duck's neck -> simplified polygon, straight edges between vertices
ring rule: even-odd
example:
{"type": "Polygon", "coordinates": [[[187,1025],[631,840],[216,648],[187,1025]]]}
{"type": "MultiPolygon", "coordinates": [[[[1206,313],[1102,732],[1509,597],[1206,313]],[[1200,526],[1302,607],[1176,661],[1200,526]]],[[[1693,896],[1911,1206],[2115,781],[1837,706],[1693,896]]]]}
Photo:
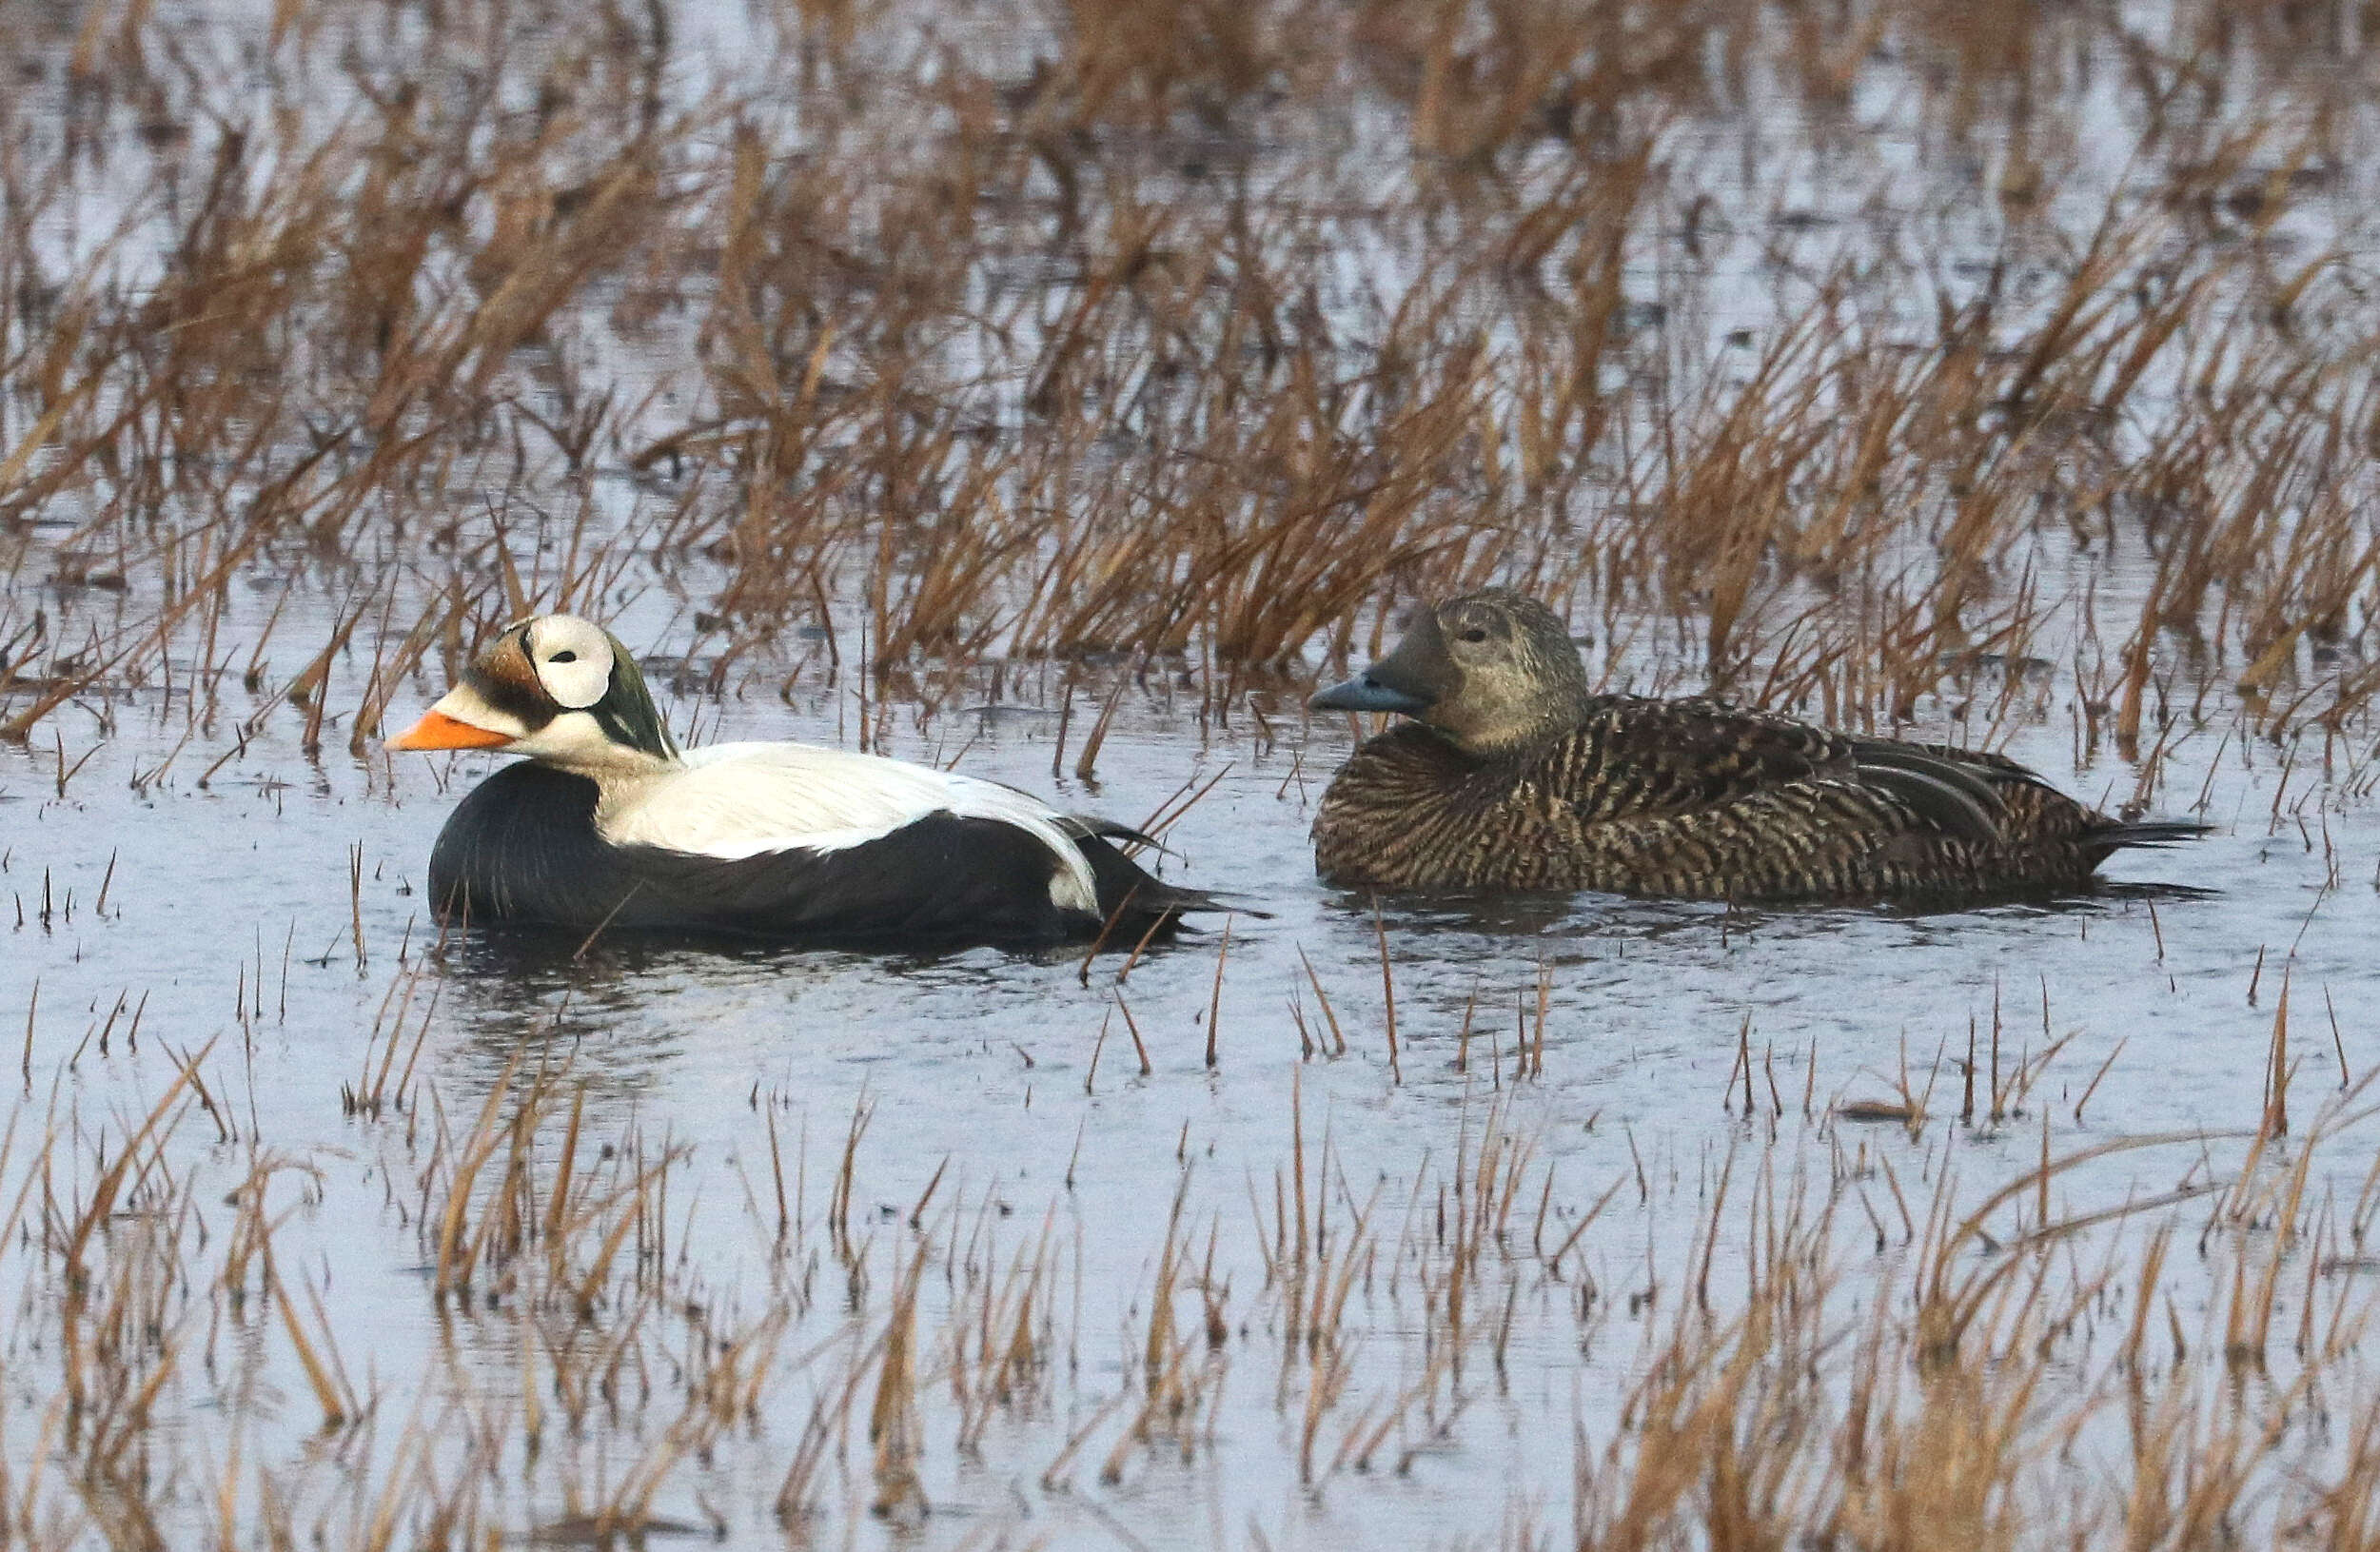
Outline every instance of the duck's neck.
{"type": "Polygon", "coordinates": [[[1573,734],[1591,721],[1597,697],[1583,693],[1577,697],[1547,705],[1528,720],[1498,726],[1491,731],[1465,737],[1448,728],[1432,726],[1429,730],[1465,756],[1483,762],[1503,762],[1522,759],[1573,734]]]}
{"type": "Polygon", "coordinates": [[[604,795],[642,790],[682,769],[685,762],[675,755],[666,756],[616,745],[594,752],[539,756],[543,763],[593,781],[604,795]]]}

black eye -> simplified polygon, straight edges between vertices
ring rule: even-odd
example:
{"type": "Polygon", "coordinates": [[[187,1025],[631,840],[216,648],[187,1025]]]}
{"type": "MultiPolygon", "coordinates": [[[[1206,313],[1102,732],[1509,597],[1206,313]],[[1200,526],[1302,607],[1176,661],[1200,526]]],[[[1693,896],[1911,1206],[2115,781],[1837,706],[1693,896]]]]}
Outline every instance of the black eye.
{"type": "Polygon", "coordinates": [[[554,654],[547,659],[551,664],[571,663],[578,660],[578,656],[574,651],[564,650],[554,654]]]}
{"type": "Polygon", "coordinates": [[[1482,628],[1474,627],[1461,633],[1460,639],[1467,643],[1477,643],[1484,642],[1487,637],[1486,631],[1482,628]]]}

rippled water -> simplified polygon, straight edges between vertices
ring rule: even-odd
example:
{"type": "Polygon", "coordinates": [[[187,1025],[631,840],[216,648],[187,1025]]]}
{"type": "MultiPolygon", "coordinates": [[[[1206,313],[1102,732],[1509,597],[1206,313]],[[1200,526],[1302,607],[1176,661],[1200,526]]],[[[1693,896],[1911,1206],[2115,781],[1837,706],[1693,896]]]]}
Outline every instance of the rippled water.
{"type": "MultiPolygon", "coordinates": [[[[468,1113],[525,1034],[549,1029],[587,1081],[591,1136],[630,1119],[693,1147],[700,1282],[730,1300],[763,1296],[766,1245],[741,1197],[769,1168],[757,1100],[776,1099],[816,1211],[855,1104],[879,1107],[859,1151],[856,1199],[888,1241],[947,1160],[946,1202],[1015,1212],[1024,1235],[1052,1205],[1081,1247],[1081,1321],[1059,1405],[1081,1417],[1122,1381],[1173,1188],[1188,1163],[1190,1222],[1219,1228],[1238,1317],[1262,1309],[1249,1197],[1288,1156],[1297,1024],[1327,1040],[1300,951],[1333,1004],[1348,1051],[1302,1064],[1307,1128],[1327,1130],[1347,1200],[1401,1201],[1431,1160],[1442,1170],[1494,1100],[1556,1167],[1556,1225],[1641,1167],[1651,1176],[1585,1242],[1586,1263],[1604,1288],[1635,1290],[1690,1250],[1698,1205],[1721,1156],[1774,1124],[1815,1164],[1831,1145],[1889,1151],[1914,1179],[1952,1165],[1979,1183],[2014,1175],[2036,1156],[2045,1108],[2059,1148],[2118,1135],[2253,1127],[2284,963],[2295,992],[2308,1095],[2335,1081],[2322,996],[2358,1071],[2380,1051],[2368,999],[2380,828],[2364,809],[2307,818],[2315,839],[2269,817],[2277,777],[2226,751],[2208,788],[2220,833],[2190,850],[2121,857],[2098,897],[1944,914],[1843,909],[1747,913],[1603,898],[1383,902],[1318,885],[1303,841],[1315,784],[1347,749],[1345,727],[1325,721],[1266,748],[1143,710],[1111,738],[1092,808],[1138,820],[1187,779],[1221,778],[1172,834],[1178,876],[1269,911],[1147,956],[1123,986],[1154,1068],[1142,1077],[1112,1017],[1117,965],[977,951],[921,960],[606,940],[575,958],[575,945],[483,934],[447,947],[422,1071],[449,1113],[468,1113]],[[1926,1129],[1812,1127],[1803,1101],[1889,1097],[1899,1075],[1989,1034],[1997,1010],[2005,1064],[2073,1032],[2022,1123],[1926,1129]],[[1764,1078],[1752,1126],[1721,1108],[1746,1021],[1764,1078]],[[1391,1075],[1380,965],[1383,933],[1393,978],[1401,1082],[1391,1075]],[[1515,1043],[1533,1037],[1544,978],[1543,1077],[1519,1081],[1515,1043]],[[2126,1043],[2076,1124],[2072,1106],[2119,1041],[2126,1043]]],[[[290,1218],[280,1254],[324,1281],[350,1365],[373,1370],[397,1415],[436,1335],[413,1234],[398,1226],[408,1187],[392,1131],[343,1118],[338,1098],[399,961],[423,953],[420,873],[439,822],[482,762],[312,767],[266,739],[207,788],[127,789],[145,750],[128,738],[102,748],[58,798],[50,761],[27,750],[0,754],[10,889],[27,913],[0,964],[0,1007],[31,1010],[33,1071],[84,1124],[138,1111],[168,1074],[160,1054],[214,1039],[245,1141],[215,1151],[224,1169],[258,1140],[318,1167],[320,1206],[290,1218]],[[119,993],[148,994],[138,1056],[83,1048],[119,993]],[[362,846],[363,964],[349,936],[348,845],[362,846]]],[[[1516,1503],[1566,1506],[1572,1421],[1596,1433],[1630,1366],[1629,1340],[1586,1341],[1552,1288],[1532,1287],[1515,1328],[1508,1375],[1406,1472],[1306,1496],[1287,1452],[1259,1444],[1281,1429],[1263,1330],[1239,1332],[1213,1451],[1064,1496],[1017,1491],[1069,1431],[1048,1423],[996,1470],[930,1449],[925,1485],[942,1533],[1006,1517],[1071,1538],[1114,1511],[1153,1545],[1236,1542],[1246,1523],[1286,1540],[1475,1537],[1516,1503]]],[[[739,1540],[758,1538],[795,1416],[782,1408],[702,1479],[739,1540]]],[[[963,768],[1049,790],[1051,718],[985,717],[963,768]]],[[[2199,1159],[2192,1149],[2106,1160],[2059,1183],[2060,1201],[2080,1209],[2173,1185],[2199,1159]]],[[[731,706],[721,735],[830,737],[825,718],[731,706]]],[[[2060,766],[2066,745],[2046,731],[2015,746],[2084,793],[2111,774],[2060,766]]],[[[1379,1300],[1361,1314],[1384,1361],[1414,1312],[1379,1300]]],[[[464,1334],[493,1373],[520,1361],[500,1319],[464,1334]]],[[[1958,1074],[1944,1071],[1934,1110],[1954,1111],[1958,1074]]]]}
{"type": "MultiPolygon", "coordinates": [[[[1700,1234],[1738,1156],[1839,1184],[1874,1214],[1873,1284],[1842,1290],[1848,1306],[1891,1297],[1930,1195],[1971,1201],[2053,1152],[2169,1132],[2201,1140],[2093,1159],[2055,1182],[2053,1212],[2079,1215],[2239,1169],[2266,1098],[2275,1016],[2287,988],[2299,1129],[2343,1078],[2379,1064],[2380,842],[2367,738],[2257,740],[2221,668],[2203,670],[2202,717],[2162,746],[2156,803],[2218,827],[2192,847],[2118,855],[2091,897],[1943,913],[1836,907],[1750,912],[1600,897],[1374,899],[1316,882],[1305,832],[1353,730],[1300,712],[1301,682],[1213,696],[1192,661],[1172,661],[1123,695],[1092,786],[1065,776],[1119,664],[1085,666],[1062,758],[1059,668],[952,669],[964,693],[932,710],[895,694],[888,753],[945,762],[1133,823],[1205,787],[1168,839],[1168,874],[1249,908],[1134,961],[975,951],[926,957],[478,932],[441,944],[421,891],[432,837],[488,760],[305,753],[290,710],[194,737],[166,686],[76,701],[0,754],[0,1031],[25,1030],[17,1128],[57,1135],[58,1200],[79,1199],[191,1054],[207,1049],[207,1112],[185,1115],[166,1154],[188,1181],[176,1208],[218,1245],[235,1216],[225,1195],[270,1160],[280,1276],[323,1295],[323,1322],[372,1412],[368,1441],[326,1432],[283,1338],[196,1287],[175,1294],[185,1367],[154,1412],[155,1469],[183,1536],[209,1523],[217,1476],[239,1462],[302,1463],[307,1524],[344,1480],[376,1486],[404,1428],[446,1429],[465,1378],[500,1399],[548,1356],[513,1311],[434,1303],[424,1226],[441,1127],[461,1133],[521,1051],[583,1082],[587,1138],[688,1148],[658,1251],[690,1314],[672,1339],[798,1304],[775,1383],[712,1450],[665,1478],[655,1512],[746,1546],[785,1540],[769,1507],[828,1375],[831,1344],[880,1331],[896,1265],[925,1238],[995,1269],[1050,1229],[1053,1342],[1045,1397],[1000,1414],[976,1452],[955,1446],[943,1357],[925,1363],[924,1519],[871,1515],[865,1442],[836,1454],[818,1540],[866,1545],[1478,1546],[1568,1523],[1577,1441],[1601,1448],[1644,1351],[1682,1307],[1700,1234]],[[1327,1455],[1424,1375],[1439,1327],[1400,1268],[1407,1245],[1445,1244],[1446,1190],[1492,1126],[1534,1152],[1484,1298],[1511,1312],[1437,1412],[1406,1419],[1374,1468],[1300,1482],[1297,1432],[1308,1381],[1288,1374],[1264,1228],[1302,1143],[1314,1196],[1340,1231],[1367,1209],[1378,1252],[1349,1294],[1352,1385],[1322,1432],[1327,1455]],[[1212,1408],[1183,1441],[1131,1446],[1102,1480],[1146,1364],[1153,1287],[1176,1198],[1203,1287],[1176,1299],[1186,1325],[1213,1305],[1212,1408]],[[874,1105],[853,1166],[856,1255],[838,1264],[820,1228],[854,1113],[874,1105]],[[341,1104],[386,1060],[391,1021],[413,1074],[410,1106],[365,1120],[341,1104]],[[1857,1103],[1929,1095],[1926,1126],[1859,1122],[1857,1103]],[[1560,1279],[1540,1258],[1607,1198],[1560,1279]],[[2032,1079],[2016,1115],[1994,1119],[1987,1096],[2021,1070],[2032,1079]],[[776,1254],[777,1174],[797,1223],[791,1258],[776,1254]],[[1091,1442],[1060,1482],[1042,1479],[1078,1430],[1091,1442]]],[[[1630,260],[1647,296],[1692,268],[1709,315],[1676,323],[1685,354],[1791,315],[1797,244],[1857,259],[1935,239],[1964,285],[1994,246],[1982,175],[1909,121],[1909,61],[1872,59],[1834,121],[1687,126],[1672,146],[1681,173],[1749,201],[1689,264],[1671,251],[1630,260]]],[[[654,669],[673,726],[849,746],[875,703],[812,664],[789,703],[759,670],[706,699],[676,660],[718,573],[672,556],[601,601],[654,669]]],[[[645,1372],[609,1424],[533,1449],[505,1434],[489,1515],[516,1537],[600,1502],[679,1405],[668,1372],[645,1372]]],[[[2089,800],[2122,803],[2141,769],[2081,736],[2071,616],[2047,631],[2008,751],[2089,800]]],[[[226,642],[280,632],[281,678],[337,629],[364,554],[264,558],[232,590],[226,642]]],[[[57,1368],[35,1314],[64,1281],[48,1249],[20,1234],[0,1260],[29,1292],[0,1379],[0,1439],[18,1461],[43,1450],[57,1368]]],[[[2150,580],[2141,546],[2069,545],[2045,519],[2037,578],[2129,620],[2150,580]]],[[[2077,117],[2112,147],[2064,188],[2077,233],[2102,209],[2136,119],[2106,68],[2077,117]]],[[[1588,653],[1609,683],[1698,688],[1658,620],[1588,653]]],[[[2276,252],[2368,248],[2353,184],[2263,234],[2276,252]]],[[[10,598],[33,599],[83,513],[60,506],[10,533],[10,598]]],[[[1317,258],[1318,295],[1421,262],[1415,245],[1351,246],[1317,258]]],[[[2177,1256],[2164,1281],[2193,1344],[2221,1301],[2213,1261],[2177,1256]]],[[[606,466],[588,477],[589,511],[632,532],[660,482],[606,466]]],[[[640,351],[592,351],[632,400],[691,346],[661,324],[640,351]]],[[[2318,1160],[2308,1199],[2356,1200],[2373,1147],[2367,1128],[2318,1160]]],[[[698,91],[740,12],[697,8],[681,90],[698,91]]],[[[335,708],[358,703],[369,628],[331,668],[335,708]]],[[[1965,741],[1981,731],[1929,697],[1911,735],[1965,741]]],[[[1298,193],[1298,147],[1233,147],[1298,193]]],[[[1714,1238],[1713,1287],[1742,1285],[1748,1240],[1714,1238]]],[[[973,1287],[953,1275],[922,1295],[930,1336],[973,1287]]],[[[1874,297],[1877,319],[1931,318],[1935,297],[1874,297]]],[[[513,541],[537,562],[562,525],[522,518],[513,541]]],[[[2010,311],[2040,303],[2048,262],[2010,281],[2010,311]]],[[[89,239],[70,221],[38,235],[67,250],[89,239]]],[[[424,669],[394,724],[438,691],[424,669]]],[[[218,43],[200,6],[168,18],[218,43]]],[[[99,167],[86,220],[112,197],[99,167]]]]}

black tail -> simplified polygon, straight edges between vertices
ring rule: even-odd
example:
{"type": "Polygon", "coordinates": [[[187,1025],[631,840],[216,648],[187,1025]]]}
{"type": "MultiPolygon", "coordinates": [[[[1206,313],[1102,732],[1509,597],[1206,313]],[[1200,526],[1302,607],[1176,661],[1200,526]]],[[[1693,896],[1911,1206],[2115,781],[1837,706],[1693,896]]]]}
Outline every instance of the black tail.
{"type": "Polygon", "coordinates": [[[2126,848],[2147,848],[2165,847],[2197,839],[2211,833],[2215,827],[2202,822],[2173,820],[2141,820],[2137,821],[2115,821],[2095,828],[2089,833],[2092,843],[2111,851],[2126,848]]]}
{"type": "Polygon", "coordinates": [[[1205,892],[1170,885],[1143,869],[1099,834],[1076,835],[1075,843],[1092,868],[1100,914],[1110,941],[1130,949],[1153,928],[1166,934],[1177,930],[1185,914],[1230,912],[1260,917],[1269,914],[1218,898],[1205,892]]]}

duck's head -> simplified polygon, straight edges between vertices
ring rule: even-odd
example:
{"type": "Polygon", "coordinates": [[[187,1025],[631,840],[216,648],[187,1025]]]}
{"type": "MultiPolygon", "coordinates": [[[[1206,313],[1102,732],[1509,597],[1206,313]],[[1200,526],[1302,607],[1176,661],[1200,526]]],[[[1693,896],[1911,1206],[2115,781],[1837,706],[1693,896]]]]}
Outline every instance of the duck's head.
{"type": "Polygon", "coordinates": [[[585,619],[552,614],[510,625],[483,648],[455,685],[409,730],[388,740],[387,748],[403,751],[499,749],[574,768],[596,769],[673,761],[679,756],[633,658],[616,638],[585,619]]]}
{"type": "Polygon", "coordinates": [[[1313,709],[1401,713],[1431,727],[1467,753],[1491,755],[1576,725],[1592,689],[1565,625],[1546,605],[1508,589],[1490,589],[1438,602],[1420,611],[1394,650],[1362,674],[1320,693],[1309,703],[1313,709]]]}

